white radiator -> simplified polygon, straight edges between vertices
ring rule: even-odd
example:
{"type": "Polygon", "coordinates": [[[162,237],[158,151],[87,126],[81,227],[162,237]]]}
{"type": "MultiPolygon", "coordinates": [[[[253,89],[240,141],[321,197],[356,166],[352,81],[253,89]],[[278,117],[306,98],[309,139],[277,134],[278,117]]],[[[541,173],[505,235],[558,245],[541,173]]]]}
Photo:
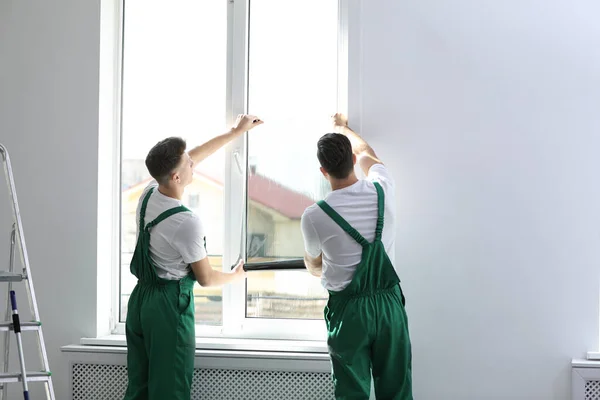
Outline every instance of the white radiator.
{"type": "MultiPolygon", "coordinates": [[[[193,376],[192,393],[191,399],[214,400],[252,399],[261,400],[283,400],[334,399],[332,382],[330,374],[326,373],[267,371],[224,369],[196,369],[193,376]]],[[[126,367],[121,365],[91,364],[72,364],[72,400],[122,400],[127,386],[127,374],[126,367]]]]}
{"type": "MultiPolygon", "coordinates": [[[[334,399],[334,393],[330,370],[328,354],[245,351],[219,351],[203,350],[196,352],[195,369],[193,378],[191,399],[214,400],[329,400],[334,399]]],[[[122,400],[127,386],[126,348],[91,346],[65,346],[63,350],[69,362],[70,388],[70,400],[122,400]]]]}
{"type": "Polygon", "coordinates": [[[600,400],[600,363],[596,361],[578,360],[573,360],[572,365],[572,395],[571,400],[600,400]]]}

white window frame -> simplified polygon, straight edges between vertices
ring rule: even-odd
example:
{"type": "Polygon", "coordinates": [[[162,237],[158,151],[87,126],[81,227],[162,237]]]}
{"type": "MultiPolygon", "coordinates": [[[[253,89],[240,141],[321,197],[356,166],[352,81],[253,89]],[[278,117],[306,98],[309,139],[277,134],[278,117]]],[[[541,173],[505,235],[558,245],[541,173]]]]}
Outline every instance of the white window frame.
{"type": "MultiPolygon", "coordinates": [[[[271,339],[323,341],[327,337],[324,320],[245,318],[246,304],[246,282],[223,286],[223,317],[222,326],[196,325],[196,336],[253,339],[271,339]]],[[[249,0],[226,0],[228,4],[227,121],[229,126],[233,124],[236,116],[247,112],[248,56],[249,0]]],[[[224,239],[223,270],[227,271],[239,256],[241,213],[246,200],[247,152],[247,134],[227,145],[226,152],[224,195],[225,222],[224,239]]],[[[111,160],[119,166],[113,167],[112,180],[111,202],[102,204],[99,197],[99,206],[109,204],[112,212],[111,262],[112,266],[110,326],[112,334],[125,334],[124,323],[119,322],[120,270],[119,260],[120,242],[114,232],[120,232],[120,146],[121,140],[120,123],[112,123],[112,148],[99,149],[112,152],[111,160]]],[[[100,72],[110,64],[113,78],[101,84],[101,95],[106,92],[114,104],[111,115],[100,113],[100,117],[110,118],[114,122],[120,122],[123,48],[123,0],[103,0],[103,13],[103,18],[117,19],[117,23],[110,24],[110,32],[102,34],[102,39],[114,45],[112,55],[105,55],[100,72]]],[[[338,0],[338,112],[347,112],[348,104],[348,10],[350,0],[338,0]]],[[[104,240],[103,245],[109,244],[104,240]]]]}

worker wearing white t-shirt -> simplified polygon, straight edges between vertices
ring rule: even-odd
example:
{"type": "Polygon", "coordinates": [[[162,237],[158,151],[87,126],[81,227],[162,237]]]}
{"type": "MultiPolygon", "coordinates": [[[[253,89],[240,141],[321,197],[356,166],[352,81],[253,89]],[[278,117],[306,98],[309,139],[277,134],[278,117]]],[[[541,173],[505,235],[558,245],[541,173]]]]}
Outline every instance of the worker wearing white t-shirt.
{"type": "Polygon", "coordinates": [[[301,224],[305,245],[305,264],[310,272],[321,279],[323,286],[330,292],[324,318],[328,329],[328,344],[332,365],[336,399],[369,399],[372,375],[377,399],[412,400],[411,347],[402,291],[399,285],[398,271],[394,267],[395,215],[394,182],[389,172],[369,145],[357,134],[349,128],[345,116],[337,114],[333,117],[335,129],[341,133],[326,134],[319,140],[317,154],[323,175],[331,183],[332,191],[324,200],[307,208],[302,217],[301,224]],[[368,179],[359,180],[354,173],[354,166],[358,162],[368,179]]]}
{"type": "Polygon", "coordinates": [[[137,209],[138,231],[137,243],[130,267],[131,273],[139,279],[129,299],[126,322],[128,385],[124,400],[189,400],[194,367],[195,337],[193,286],[196,281],[202,286],[219,286],[245,278],[243,262],[239,262],[233,272],[226,273],[213,270],[207,256],[204,230],[198,216],[183,206],[181,200],[185,187],[192,182],[194,166],[237,137],[263,123],[257,117],[242,115],[229,132],[214,138],[186,153],[186,143],[182,139],[173,137],[161,141],[151,149],[146,159],[146,166],[154,179],[143,192],[137,209]]]}

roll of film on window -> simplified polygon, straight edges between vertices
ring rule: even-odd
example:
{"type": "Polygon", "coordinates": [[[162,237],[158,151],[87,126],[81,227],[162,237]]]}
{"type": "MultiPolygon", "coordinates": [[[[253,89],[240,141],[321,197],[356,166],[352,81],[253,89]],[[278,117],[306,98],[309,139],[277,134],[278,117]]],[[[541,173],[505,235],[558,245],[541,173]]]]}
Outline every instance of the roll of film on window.
{"type": "MultiPolygon", "coordinates": [[[[244,271],[258,271],[297,270],[306,270],[305,264],[303,259],[299,258],[297,259],[292,259],[279,261],[257,262],[252,263],[248,263],[244,265],[244,271]]],[[[231,267],[232,271],[235,267],[235,264],[231,267]]]]}

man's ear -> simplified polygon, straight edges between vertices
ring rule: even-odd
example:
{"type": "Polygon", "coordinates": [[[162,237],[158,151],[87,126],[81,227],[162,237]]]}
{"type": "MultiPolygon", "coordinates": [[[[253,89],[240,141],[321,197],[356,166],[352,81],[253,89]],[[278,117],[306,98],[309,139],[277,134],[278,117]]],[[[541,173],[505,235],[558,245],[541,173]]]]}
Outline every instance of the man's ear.
{"type": "Polygon", "coordinates": [[[320,167],[320,170],[324,177],[326,178],[328,177],[328,173],[325,171],[323,167],[320,167]]]}
{"type": "Polygon", "coordinates": [[[353,165],[356,165],[357,161],[357,157],[356,154],[353,153],[353,165]]]}

